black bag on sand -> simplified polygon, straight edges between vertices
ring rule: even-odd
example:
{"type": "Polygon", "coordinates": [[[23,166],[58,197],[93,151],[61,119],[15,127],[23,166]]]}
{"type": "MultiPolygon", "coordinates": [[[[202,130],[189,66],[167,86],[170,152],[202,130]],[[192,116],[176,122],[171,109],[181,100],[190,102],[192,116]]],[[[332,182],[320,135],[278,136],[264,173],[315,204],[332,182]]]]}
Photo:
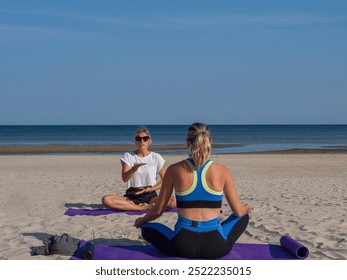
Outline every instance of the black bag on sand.
{"type": "Polygon", "coordinates": [[[79,246],[81,240],[76,238],[74,238],[65,233],[59,236],[57,235],[48,235],[43,241],[44,246],[40,246],[34,247],[31,248],[31,255],[47,255],[56,254],[65,255],[69,255],[71,256],[75,254],[79,246]]]}

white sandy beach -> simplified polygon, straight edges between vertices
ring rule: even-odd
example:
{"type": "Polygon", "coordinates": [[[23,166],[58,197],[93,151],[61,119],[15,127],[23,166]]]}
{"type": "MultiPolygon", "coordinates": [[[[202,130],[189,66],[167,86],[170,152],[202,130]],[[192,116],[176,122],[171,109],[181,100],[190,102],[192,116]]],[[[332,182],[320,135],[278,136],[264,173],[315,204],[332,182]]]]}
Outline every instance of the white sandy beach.
{"type": "MultiPolygon", "coordinates": [[[[80,239],[93,240],[97,243],[119,245],[132,245],[146,242],[140,237],[140,231],[132,226],[136,216],[117,214],[102,216],[78,216],[70,217],[63,214],[68,206],[95,208],[104,194],[123,194],[126,188],[120,177],[120,155],[68,155],[0,155],[0,162],[0,259],[18,260],[43,259],[68,259],[69,256],[56,255],[44,256],[30,256],[31,246],[42,246],[42,238],[48,234],[67,234],[80,239]]],[[[247,243],[265,243],[278,244],[281,236],[287,233],[310,249],[309,259],[347,259],[347,224],[346,220],[347,208],[347,154],[328,154],[280,154],[216,155],[211,158],[231,168],[242,201],[252,203],[254,209],[249,226],[238,242],[247,243]]],[[[166,213],[158,220],[172,227],[175,222],[176,213],[166,213]]],[[[182,159],[185,155],[164,155],[167,165],[182,159]]],[[[230,211],[224,202],[222,217],[228,216],[230,211]]]]}

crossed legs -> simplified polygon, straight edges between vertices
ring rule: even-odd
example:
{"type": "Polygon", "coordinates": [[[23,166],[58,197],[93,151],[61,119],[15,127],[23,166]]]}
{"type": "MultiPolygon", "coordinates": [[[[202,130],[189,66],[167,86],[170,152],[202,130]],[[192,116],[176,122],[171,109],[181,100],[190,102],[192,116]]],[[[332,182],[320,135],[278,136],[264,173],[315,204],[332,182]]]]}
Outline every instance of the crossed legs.
{"type": "MultiPolygon", "coordinates": [[[[131,200],[123,196],[111,195],[107,195],[102,198],[102,204],[107,207],[113,209],[117,210],[132,211],[142,211],[150,209],[154,204],[156,201],[158,197],[154,197],[151,199],[146,203],[141,203],[137,204],[135,203],[131,200]]],[[[175,197],[172,196],[169,201],[166,208],[168,210],[176,207],[176,202],[175,197]]]]}
{"type": "Polygon", "coordinates": [[[177,234],[172,230],[163,224],[150,222],[143,225],[141,229],[143,238],[156,247],[165,254],[170,255],[182,255],[177,251],[179,251],[186,257],[201,258],[218,258],[228,253],[241,235],[245,230],[248,224],[249,218],[248,214],[238,217],[232,214],[221,224],[225,238],[216,230],[199,233],[190,231],[186,229],[181,229],[177,234]],[[198,247],[194,246],[195,241],[200,239],[198,247]],[[184,241],[183,246],[180,241],[184,241]]]}

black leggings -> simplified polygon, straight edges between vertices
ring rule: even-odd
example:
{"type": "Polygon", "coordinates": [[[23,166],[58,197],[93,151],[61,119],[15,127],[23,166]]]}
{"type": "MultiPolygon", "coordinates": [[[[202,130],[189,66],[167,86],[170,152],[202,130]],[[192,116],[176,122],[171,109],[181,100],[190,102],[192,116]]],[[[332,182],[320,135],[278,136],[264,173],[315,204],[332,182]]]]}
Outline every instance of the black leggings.
{"type": "Polygon", "coordinates": [[[240,217],[233,215],[229,216],[223,223],[220,223],[219,218],[202,222],[193,221],[179,215],[174,231],[162,224],[158,223],[147,223],[142,226],[142,234],[144,239],[159,249],[163,253],[168,255],[189,258],[214,259],[219,258],[229,253],[237,240],[247,227],[250,215],[246,214],[240,217]]]}

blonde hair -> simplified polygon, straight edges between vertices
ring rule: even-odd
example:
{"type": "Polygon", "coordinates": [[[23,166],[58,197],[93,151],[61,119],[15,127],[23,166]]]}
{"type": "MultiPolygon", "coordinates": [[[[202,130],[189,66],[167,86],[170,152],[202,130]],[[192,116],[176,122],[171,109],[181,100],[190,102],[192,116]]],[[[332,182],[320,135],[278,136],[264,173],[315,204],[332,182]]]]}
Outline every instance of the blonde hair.
{"type": "Polygon", "coordinates": [[[144,127],[141,127],[137,129],[134,135],[135,138],[139,133],[143,132],[144,133],[148,136],[149,136],[151,140],[151,135],[149,130],[148,129],[144,127]]]}
{"type": "Polygon", "coordinates": [[[202,166],[206,161],[210,155],[212,150],[212,139],[210,134],[210,130],[208,126],[202,123],[195,123],[190,125],[188,129],[187,138],[188,149],[189,155],[194,161],[196,167],[198,168],[202,166]]]}

